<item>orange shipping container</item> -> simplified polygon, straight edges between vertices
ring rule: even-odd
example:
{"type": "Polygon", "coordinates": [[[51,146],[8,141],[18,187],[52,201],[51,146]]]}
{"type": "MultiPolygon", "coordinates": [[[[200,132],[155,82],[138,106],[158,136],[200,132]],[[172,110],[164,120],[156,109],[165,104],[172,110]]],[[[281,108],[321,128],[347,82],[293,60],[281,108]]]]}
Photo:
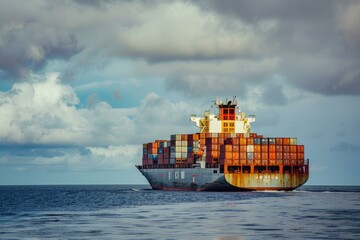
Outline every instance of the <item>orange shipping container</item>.
{"type": "Polygon", "coordinates": [[[276,145],[283,145],[283,139],[281,138],[276,138],[275,141],[276,145]]]}
{"type": "Polygon", "coordinates": [[[232,165],[235,166],[239,166],[240,164],[240,160],[236,159],[234,159],[232,165]]]}
{"type": "Polygon", "coordinates": [[[285,160],[289,160],[290,158],[290,153],[288,153],[284,152],[283,155],[283,159],[285,160]]]}
{"type": "Polygon", "coordinates": [[[283,159],[283,153],[281,152],[277,152],[276,155],[276,159],[281,160],[283,159]]]}
{"type": "Polygon", "coordinates": [[[262,160],[268,160],[268,153],[267,152],[265,153],[261,153],[261,156],[262,160]]]}
{"type": "Polygon", "coordinates": [[[304,160],[304,153],[297,153],[297,159],[300,160],[304,160]]]}
{"type": "Polygon", "coordinates": [[[269,145],[261,145],[261,152],[264,153],[268,153],[268,149],[269,151],[268,146],[269,145]]]}
{"type": "Polygon", "coordinates": [[[239,145],[240,141],[239,142],[239,138],[233,138],[233,144],[235,145],[239,145]]]}
{"type": "Polygon", "coordinates": [[[290,148],[290,153],[296,153],[297,151],[297,146],[295,145],[291,145],[290,148]]]}
{"type": "Polygon", "coordinates": [[[240,138],[240,145],[246,145],[247,143],[247,142],[246,138],[240,138]]]}
{"type": "Polygon", "coordinates": [[[288,145],[284,145],[283,148],[283,153],[290,153],[290,146],[288,145]]]}
{"type": "Polygon", "coordinates": [[[247,161],[245,160],[240,160],[240,164],[242,165],[246,165],[247,163],[247,161]]]}
{"type": "Polygon", "coordinates": [[[247,150],[247,146],[245,145],[240,145],[239,148],[239,152],[245,152],[246,154],[247,150]]]}
{"type": "Polygon", "coordinates": [[[254,160],[261,160],[261,153],[257,152],[255,152],[254,155],[254,160]]]}
{"type": "Polygon", "coordinates": [[[233,152],[233,159],[238,160],[239,158],[239,152],[233,152]]]}
{"type": "Polygon", "coordinates": [[[233,159],[232,156],[233,158],[233,153],[231,152],[225,152],[225,159],[233,159]]]}
{"type": "Polygon", "coordinates": [[[239,152],[239,145],[232,145],[232,151],[235,152],[239,152]]]}
{"type": "Polygon", "coordinates": [[[240,152],[239,155],[240,160],[246,160],[247,158],[247,153],[245,152],[240,152]]]}
{"type": "Polygon", "coordinates": [[[274,160],[269,160],[269,165],[276,165],[276,161],[274,160]]]}
{"type": "Polygon", "coordinates": [[[246,142],[247,140],[247,145],[253,145],[254,143],[254,142],[253,138],[247,138],[246,142]]]}
{"type": "Polygon", "coordinates": [[[254,145],[254,152],[256,152],[260,153],[261,151],[261,145],[254,145]]]}
{"type": "Polygon", "coordinates": [[[232,145],[225,145],[225,151],[228,152],[232,152],[232,148],[233,150],[232,145]]]}
{"type": "Polygon", "coordinates": [[[282,153],[283,151],[283,146],[281,145],[276,145],[276,152],[278,153],[282,153]]]}
{"type": "Polygon", "coordinates": [[[295,153],[290,153],[290,159],[292,160],[296,160],[297,158],[297,154],[295,153]]]}
{"type": "Polygon", "coordinates": [[[276,152],[276,145],[269,145],[269,152],[274,153],[276,152]]]}
{"type": "Polygon", "coordinates": [[[276,165],[282,165],[283,164],[283,160],[279,159],[278,159],[276,160],[275,161],[276,165]]]}
{"type": "Polygon", "coordinates": [[[269,155],[269,160],[275,160],[276,158],[276,153],[274,152],[270,152],[269,155]]]}

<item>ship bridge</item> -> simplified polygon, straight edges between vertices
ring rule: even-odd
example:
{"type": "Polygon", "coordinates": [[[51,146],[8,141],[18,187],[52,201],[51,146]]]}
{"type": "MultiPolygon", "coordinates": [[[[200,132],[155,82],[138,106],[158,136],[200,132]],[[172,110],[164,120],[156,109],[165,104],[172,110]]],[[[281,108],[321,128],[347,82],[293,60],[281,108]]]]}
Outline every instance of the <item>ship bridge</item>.
{"type": "Polygon", "coordinates": [[[190,120],[196,124],[196,126],[200,128],[200,133],[241,133],[250,134],[250,123],[255,122],[255,115],[250,115],[246,118],[246,114],[239,109],[237,105],[237,100],[235,95],[232,100],[223,102],[223,101],[216,98],[214,102],[215,105],[218,109],[218,114],[214,114],[206,110],[203,117],[198,117],[194,114],[190,116],[190,120]]]}

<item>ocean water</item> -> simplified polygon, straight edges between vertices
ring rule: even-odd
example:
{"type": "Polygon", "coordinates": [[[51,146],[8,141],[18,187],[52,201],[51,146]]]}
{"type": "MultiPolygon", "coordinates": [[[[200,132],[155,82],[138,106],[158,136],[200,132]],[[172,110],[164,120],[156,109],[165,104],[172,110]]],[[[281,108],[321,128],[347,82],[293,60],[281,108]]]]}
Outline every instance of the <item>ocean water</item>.
{"type": "Polygon", "coordinates": [[[150,190],[148,186],[130,185],[67,185],[65,186],[0,186],[0,239],[220,239],[227,240],[248,239],[360,239],[360,187],[308,186],[304,186],[297,191],[287,192],[186,192],[158,191],[150,190]]]}

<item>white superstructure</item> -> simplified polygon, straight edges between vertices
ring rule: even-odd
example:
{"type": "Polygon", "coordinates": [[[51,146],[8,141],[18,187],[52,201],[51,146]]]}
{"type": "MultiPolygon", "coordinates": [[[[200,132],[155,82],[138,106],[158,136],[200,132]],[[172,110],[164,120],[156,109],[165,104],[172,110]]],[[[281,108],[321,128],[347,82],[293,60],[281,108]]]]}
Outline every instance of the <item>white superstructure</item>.
{"type": "Polygon", "coordinates": [[[255,115],[250,115],[246,117],[245,113],[240,110],[237,106],[237,101],[235,96],[232,101],[227,101],[224,103],[220,100],[216,98],[215,103],[219,110],[218,115],[214,114],[209,111],[205,111],[204,117],[198,117],[195,115],[190,115],[190,120],[196,124],[196,126],[200,128],[200,133],[250,133],[250,123],[255,122],[255,115]]]}

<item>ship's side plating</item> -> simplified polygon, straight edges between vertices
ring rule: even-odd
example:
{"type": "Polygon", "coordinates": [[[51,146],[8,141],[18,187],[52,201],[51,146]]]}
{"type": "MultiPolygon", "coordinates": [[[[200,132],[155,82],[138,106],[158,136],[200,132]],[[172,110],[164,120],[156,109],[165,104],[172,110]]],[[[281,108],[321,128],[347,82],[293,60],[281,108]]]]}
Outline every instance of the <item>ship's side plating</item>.
{"type": "Polygon", "coordinates": [[[157,169],[143,169],[138,165],[139,170],[149,182],[152,188],[158,190],[167,190],[212,191],[245,191],[268,190],[292,190],[297,188],[306,183],[308,179],[308,173],[305,166],[304,171],[299,171],[299,167],[292,167],[295,172],[291,173],[225,173],[220,173],[220,168],[207,168],[203,169],[199,168],[179,168],[157,169]]]}

